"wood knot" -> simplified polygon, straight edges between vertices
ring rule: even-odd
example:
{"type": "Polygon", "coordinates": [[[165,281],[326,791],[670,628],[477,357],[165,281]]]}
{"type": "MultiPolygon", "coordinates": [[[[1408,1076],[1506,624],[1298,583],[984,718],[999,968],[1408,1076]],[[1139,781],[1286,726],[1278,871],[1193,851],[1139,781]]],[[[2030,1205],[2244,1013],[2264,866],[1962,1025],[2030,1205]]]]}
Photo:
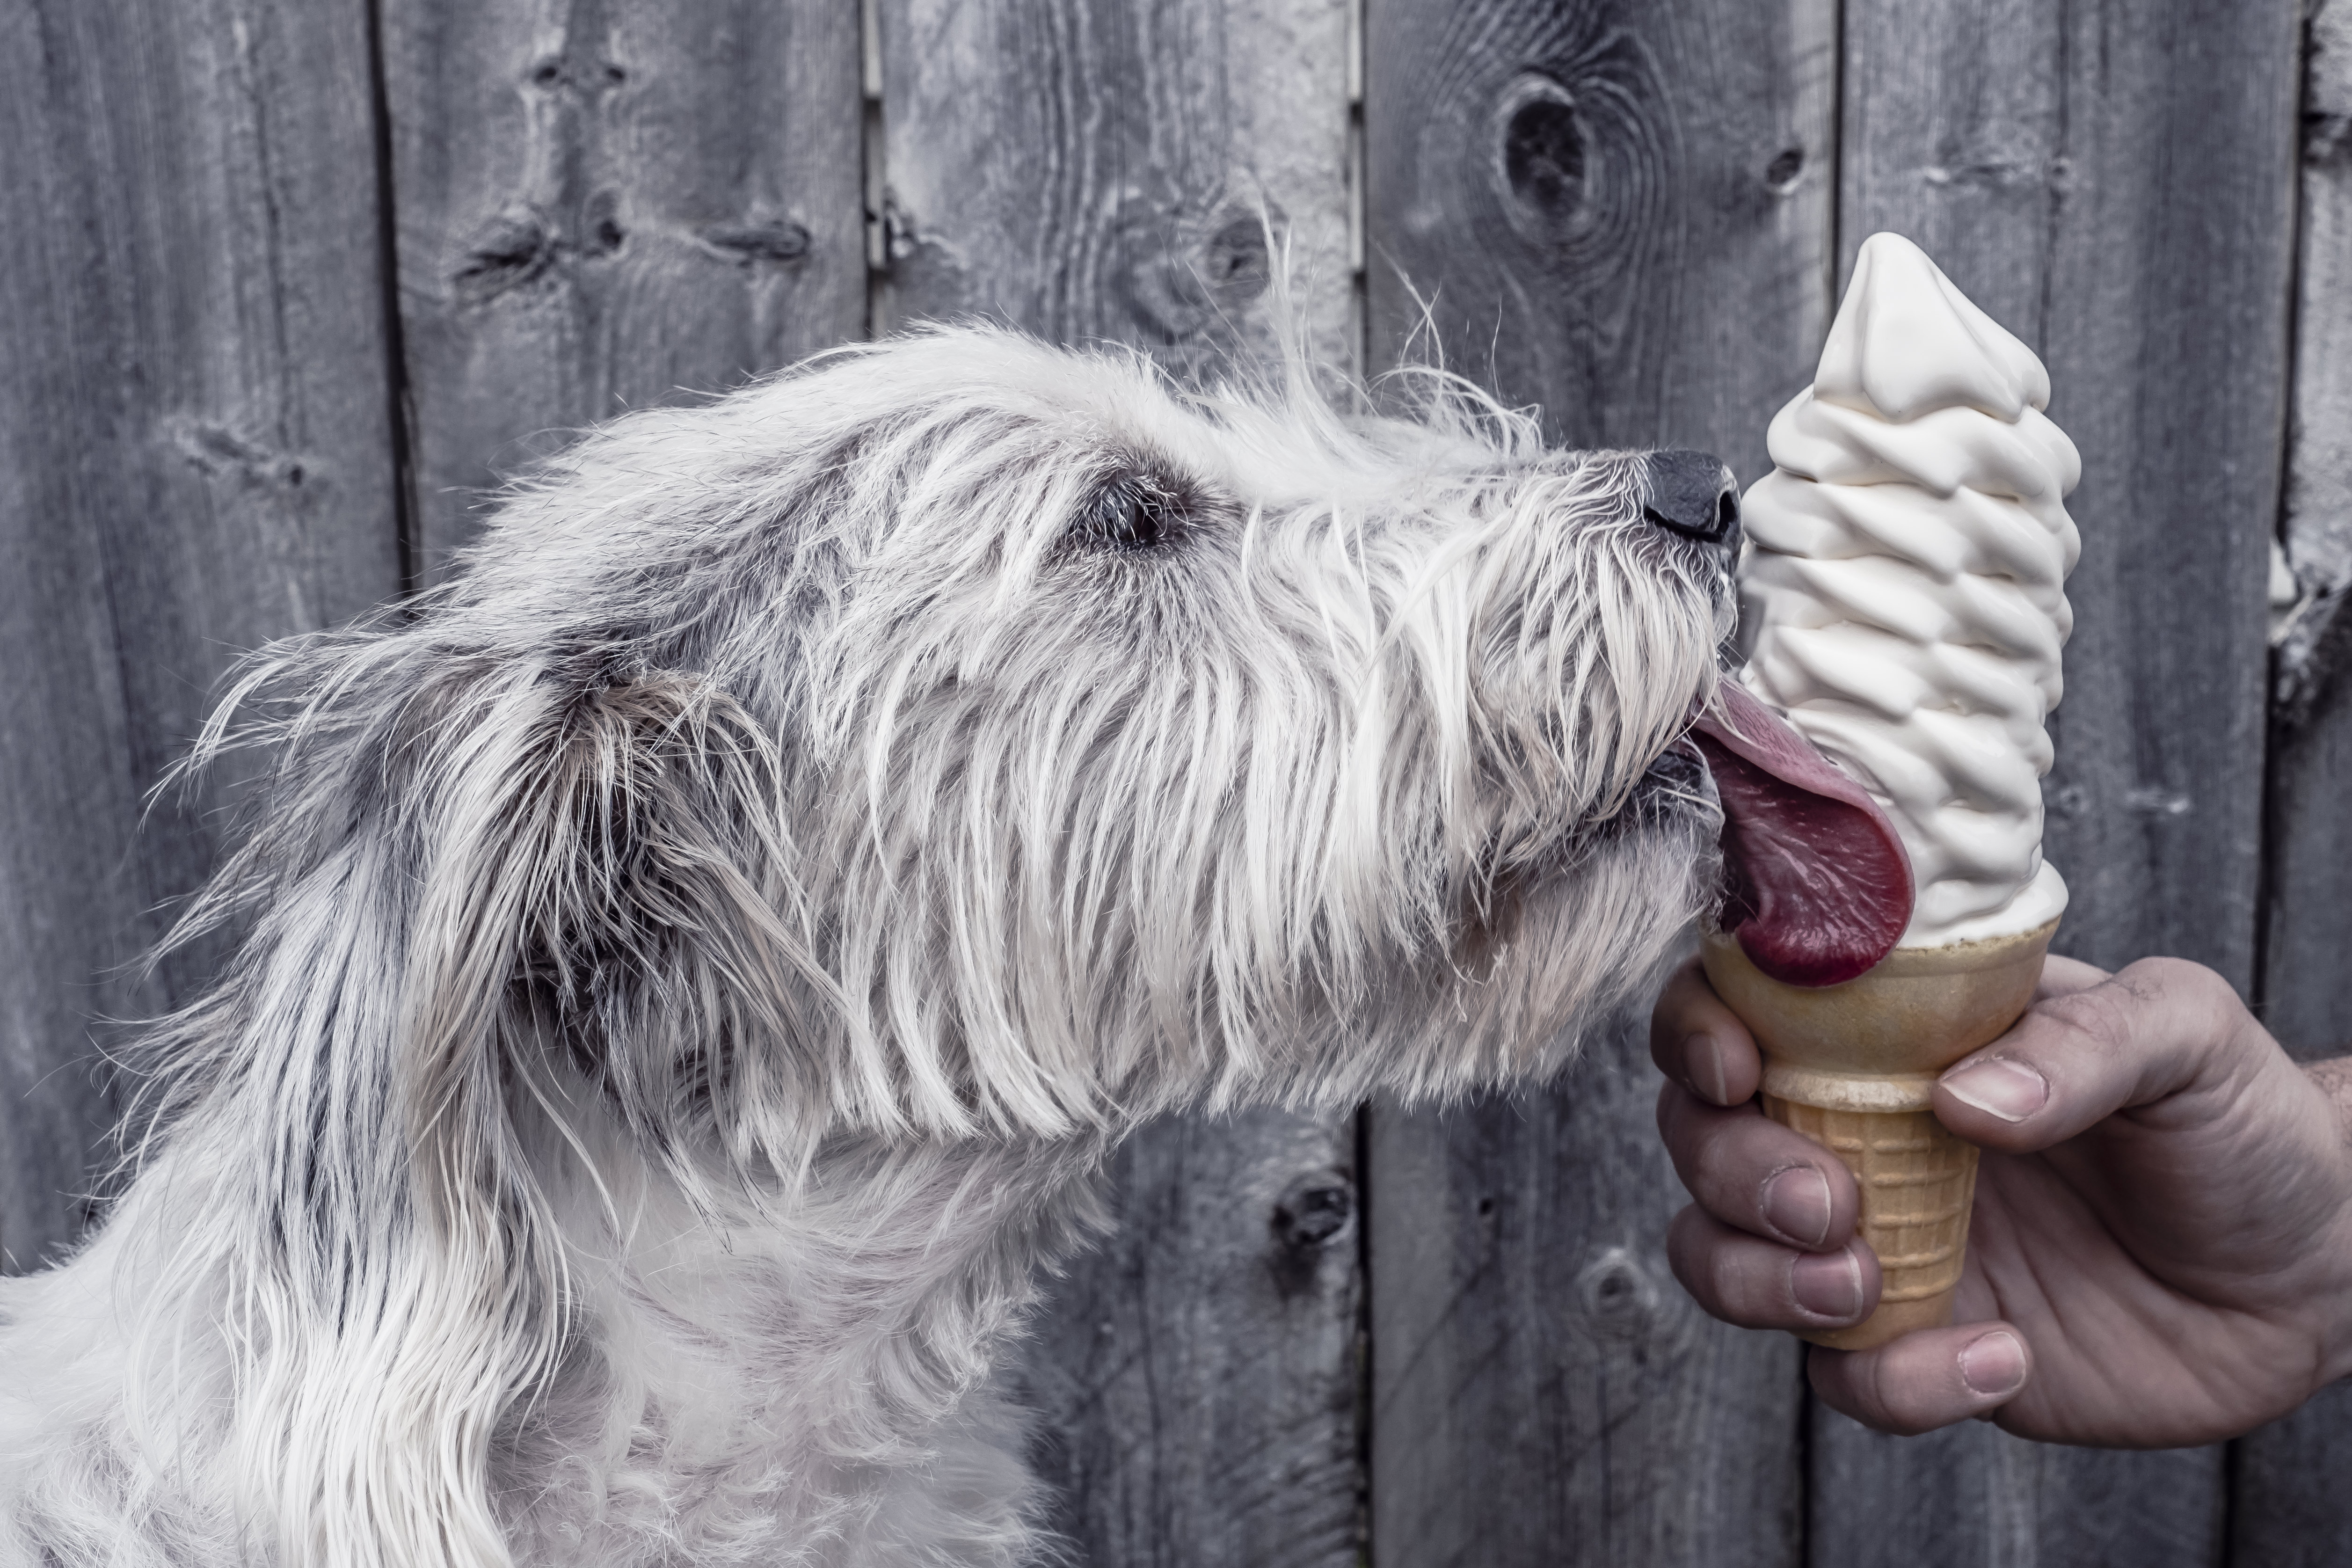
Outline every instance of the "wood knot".
{"type": "Polygon", "coordinates": [[[626,232],[619,220],[619,197],[613,190],[600,190],[593,195],[583,210],[582,226],[583,254],[592,258],[610,256],[621,249],[626,232]]]}
{"type": "Polygon", "coordinates": [[[1284,1247],[1297,1252],[1328,1248],[1349,1230],[1356,1215],[1352,1184],[1343,1173],[1327,1170],[1306,1173],[1293,1180],[1277,1201],[1273,1219],[1274,1233],[1284,1247]]]}
{"type": "Polygon", "coordinates": [[[705,245],[745,268],[756,263],[782,265],[802,261],[812,247],[811,232],[800,223],[777,219],[708,228],[700,236],[705,245]]]}
{"type": "MultiPolygon", "coordinates": [[[[1606,285],[1646,294],[1656,286],[1654,268],[1668,258],[1658,249],[1675,227],[1668,207],[1679,184],[1675,167],[1679,133],[1662,106],[1673,100],[1659,63],[1639,37],[1621,29],[1580,53],[1521,70],[1500,89],[1485,121],[1486,145],[1472,155],[1486,167],[1485,192],[1496,211],[1519,238],[1575,275],[1575,288],[1588,296],[1606,285]]],[[[1613,308],[1594,298],[1585,308],[1603,313],[1613,308]]]]}
{"type": "Polygon", "coordinates": [[[1353,1183],[1346,1173],[1327,1168],[1295,1176],[1276,1203],[1269,1228],[1276,1244],[1267,1261],[1278,1298],[1285,1301],[1315,1297],[1324,1280],[1324,1260],[1340,1250],[1342,1242],[1353,1235],[1356,1208],[1353,1183]]]}
{"type": "Polygon", "coordinates": [[[1279,212],[1239,211],[1230,205],[1204,221],[1155,212],[1126,224],[1121,244],[1128,258],[1118,279],[1118,292],[1135,320],[1167,345],[1183,342],[1221,323],[1228,323],[1269,288],[1272,268],[1267,228],[1281,222],[1279,212]]]}
{"type": "Polygon", "coordinates": [[[567,91],[591,97],[620,88],[629,80],[627,68],[612,60],[578,60],[553,54],[538,59],[524,74],[528,85],[543,92],[567,91]]]}
{"type": "Polygon", "coordinates": [[[1542,72],[1528,71],[1512,79],[1498,100],[1493,117],[1497,137],[1496,167],[1504,198],[1516,224],[1532,238],[1558,242],[1569,237],[1586,201],[1588,136],[1574,97],[1563,83],[1542,72]]]}
{"type": "Polygon", "coordinates": [[[537,279],[555,263],[560,247],[556,234],[541,214],[531,208],[511,208],[490,220],[467,247],[451,279],[457,297],[464,303],[478,305],[537,279]]]}
{"type": "Polygon", "coordinates": [[[1583,1326],[1603,1338],[1632,1339],[1646,1333],[1656,1318],[1661,1296],[1655,1283],[1629,1248],[1613,1247],[1604,1249],[1577,1275],[1572,1291],[1583,1326]]]}
{"type": "Polygon", "coordinates": [[[185,416],[173,416],[164,420],[163,429],[184,461],[209,479],[232,479],[244,485],[299,489],[310,476],[305,460],[240,435],[224,425],[185,416]]]}

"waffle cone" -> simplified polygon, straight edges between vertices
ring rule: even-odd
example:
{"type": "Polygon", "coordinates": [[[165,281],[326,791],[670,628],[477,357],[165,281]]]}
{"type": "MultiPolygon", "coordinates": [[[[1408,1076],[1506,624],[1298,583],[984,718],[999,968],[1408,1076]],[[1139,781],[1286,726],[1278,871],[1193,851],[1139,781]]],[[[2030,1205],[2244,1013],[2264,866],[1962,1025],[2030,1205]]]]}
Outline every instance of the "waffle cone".
{"type": "Polygon", "coordinates": [[[1758,972],[1734,940],[1712,931],[1703,940],[1703,963],[1716,990],[1749,1027],[1766,1055],[1762,1101],[1767,1115],[1833,1151],[1854,1173],[1861,1194],[1861,1232],[1880,1260],[1884,1281],[1878,1310],[1855,1327],[1801,1336],[1840,1350],[1871,1348],[1913,1330],[1948,1324],[1962,1267],[1979,1151],[1945,1129],[1929,1110],[1935,1078],[1944,1068],[2001,1035],[2031,1004],[2056,921],[2020,935],[1929,948],[1900,948],[1853,982],[1821,988],[1787,985],[1758,972]]]}

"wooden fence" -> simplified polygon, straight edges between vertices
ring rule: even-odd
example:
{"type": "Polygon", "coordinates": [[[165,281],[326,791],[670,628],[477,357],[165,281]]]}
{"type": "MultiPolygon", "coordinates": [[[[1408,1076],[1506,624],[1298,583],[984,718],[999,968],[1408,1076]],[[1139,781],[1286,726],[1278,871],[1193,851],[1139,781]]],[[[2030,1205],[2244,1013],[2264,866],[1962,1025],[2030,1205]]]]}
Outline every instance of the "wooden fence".
{"type": "MultiPolygon", "coordinates": [[[[75,1234],[85,1170],[113,1110],[92,1021],[168,1006],[203,979],[203,953],[149,977],[123,967],[218,849],[205,802],[140,823],[142,803],[235,652],[432,582],[477,523],[476,495],[559,432],[925,315],[985,310],[1058,339],[1121,339],[1196,372],[1266,331],[1263,204],[1290,236],[1295,290],[1320,353],[1375,370],[1397,356],[1425,298],[1450,363],[1545,409],[1567,442],[1709,447],[1755,478],[1768,416],[1807,376],[1854,246],[1882,226],[1905,231],[2050,362],[2059,417],[2084,453],[2075,635],[2049,793],[2052,854],[2075,892],[2061,947],[2106,964],[2168,951],[2216,965],[2305,1054],[2352,1036],[2352,710],[2343,680],[2352,570],[2352,0],[6,0],[0,36],[0,1245],[21,1268],[75,1234]],[[2276,653],[2265,635],[2271,539],[2286,542],[2307,600],[2276,653]]],[[[1095,1564],[2284,1564],[2352,1561],[2352,1404],[2334,1396],[2227,1447],[2142,1455],[2032,1447],[1977,1424],[1907,1443],[1874,1436],[1809,1400],[1793,1342],[1705,1320],[1668,1278],[1660,1238],[1680,1196],[1649,1125],[1655,1083],[1630,1018],[1553,1089],[1440,1114],[1378,1107],[1329,1123],[1269,1114],[1156,1126],[1119,1157],[1120,1236],[1061,1282],[1025,1369],[1062,1526],[1095,1564]]]]}

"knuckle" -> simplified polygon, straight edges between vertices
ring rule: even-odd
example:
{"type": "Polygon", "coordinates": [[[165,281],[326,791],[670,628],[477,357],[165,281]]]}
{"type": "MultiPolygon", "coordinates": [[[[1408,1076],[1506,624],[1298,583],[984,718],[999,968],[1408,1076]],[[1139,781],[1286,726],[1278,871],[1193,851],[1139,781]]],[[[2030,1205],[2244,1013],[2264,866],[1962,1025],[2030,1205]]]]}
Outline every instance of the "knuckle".
{"type": "Polygon", "coordinates": [[[2108,983],[2036,1004],[2032,1016],[2037,1026],[2017,1039],[2015,1048],[1999,1052],[2028,1060],[2055,1084],[2061,1064],[2070,1061],[2102,1061],[2128,1057],[2136,1052],[2145,999],[2119,975],[2108,983]]]}
{"type": "Polygon", "coordinates": [[[1722,1250],[1717,1287],[1732,1320],[1750,1326],[1786,1328],[1851,1321],[1852,1314],[1812,1310],[1800,1301],[1796,1287],[1796,1266],[1810,1256],[1778,1243],[1745,1237],[1722,1250]]]}
{"type": "Polygon", "coordinates": [[[1703,1108],[1685,1088],[1669,1082],[1661,1096],[1657,1112],[1660,1136],[1678,1175],[1687,1187],[1695,1179],[1706,1147],[1703,1108]]]}
{"type": "MultiPolygon", "coordinates": [[[[1890,1386],[1891,1357],[1885,1350],[1828,1353],[1839,1358],[1829,1365],[1831,1385],[1824,1388],[1817,1369],[1816,1387],[1824,1399],[1857,1421],[1878,1431],[1895,1436],[1912,1436],[1932,1428],[1933,1423],[1922,1424],[1909,1409],[1899,1387],[1890,1386]]],[[[1814,1366],[1819,1370],[1824,1353],[1816,1350],[1814,1366]]]]}
{"type": "Polygon", "coordinates": [[[2118,973],[2118,978],[2130,977],[2137,984],[2160,990],[2180,990],[2193,992],[2201,988],[2208,979],[2218,983],[2219,976],[2204,966],[2189,960],[2158,954],[2137,960],[2118,973]]]}
{"type": "Polygon", "coordinates": [[[2140,959],[2118,973],[2114,983],[2144,1007],[2159,1008],[2177,1013],[2190,1009],[2203,1020],[2219,1021],[2240,1008],[2238,993],[2217,971],[2189,960],[2163,955],[2140,959]]]}
{"type": "Polygon", "coordinates": [[[1760,1216],[1760,1197],[1764,1182],[1787,1164],[1758,1160],[1751,1130],[1741,1123],[1749,1119],[1717,1111],[1689,1138],[1689,1177],[1694,1195],[1718,1218],[1752,1230],[1760,1216]]]}
{"type": "Polygon", "coordinates": [[[1654,1023],[1650,1043],[1650,1055],[1654,1065],[1669,1081],[1686,1088],[1690,1087],[1688,1068],[1683,1042],[1685,1037],[1667,1021],[1662,1019],[1654,1023]]]}
{"type": "Polygon", "coordinates": [[[1661,994],[1652,1011],[1649,1028],[1648,1043],[1653,1062],[1664,1072],[1673,1076],[1672,1050],[1670,1043],[1672,1037],[1671,986],[1661,994]]]}
{"type": "Polygon", "coordinates": [[[1670,1270],[1702,1309],[1718,1319],[1749,1327],[1777,1327],[1790,1318],[1779,1298],[1786,1294],[1761,1284],[1759,1252],[1764,1246],[1736,1236],[1706,1214],[1698,1205],[1692,1205],[1678,1214],[1669,1231],[1667,1252],[1670,1270]]]}
{"type": "Polygon", "coordinates": [[[1767,1284],[1749,1247],[1732,1245],[1715,1247],[1709,1259],[1713,1300],[1718,1304],[1717,1315],[1735,1322],[1753,1326],[1776,1326],[1792,1318],[1785,1303],[1786,1287],[1776,1289],[1767,1284]]]}
{"type": "Polygon", "coordinates": [[[1710,1311],[1714,1310],[1711,1275],[1706,1265],[1705,1215],[1694,1203],[1679,1211],[1668,1227],[1666,1252],[1670,1271],[1688,1292],[1710,1311]]]}

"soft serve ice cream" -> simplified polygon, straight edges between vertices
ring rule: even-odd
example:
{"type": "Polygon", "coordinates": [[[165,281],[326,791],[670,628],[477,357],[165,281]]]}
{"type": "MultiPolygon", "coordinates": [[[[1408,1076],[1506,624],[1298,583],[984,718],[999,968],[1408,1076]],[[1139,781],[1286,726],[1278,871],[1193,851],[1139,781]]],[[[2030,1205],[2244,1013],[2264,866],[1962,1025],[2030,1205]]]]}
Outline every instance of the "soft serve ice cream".
{"type": "Polygon", "coordinates": [[[2050,380],[2034,353],[1966,299],[1916,245],[1885,232],[1865,241],[1811,384],[1778,414],[1767,437],[1777,469],[1747,492],[1744,513],[1750,545],[1740,572],[1748,660],[1740,682],[1862,784],[1893,824],[1908,855],[1916,895],[1902,946],[1932,947],[2032,931],[2059,916],[2067,898],[2063,879],[2042,858],[2042,779],[2053,754],[2043,721],[2061,694],[2061,649],[2073,622],[2062,584],[2078,554],[2078,534],[2061,500],[2081,474],[2075,447],[2044,415],[2050,380]]]}

